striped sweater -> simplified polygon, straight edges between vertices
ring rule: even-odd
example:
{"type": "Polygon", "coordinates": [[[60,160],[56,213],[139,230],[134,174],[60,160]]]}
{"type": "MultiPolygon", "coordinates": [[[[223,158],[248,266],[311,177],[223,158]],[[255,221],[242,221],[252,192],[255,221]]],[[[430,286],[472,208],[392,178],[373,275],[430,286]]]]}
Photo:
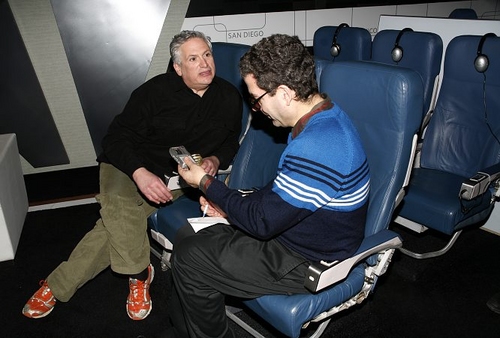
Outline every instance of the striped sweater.
{"type": "Polygon", "coordinates": [[[312,261],[324,260],[328,261],[345,259],[354,253],[363,238],[369,191],[369,170],[366,156],[362,147],[357,131],[345,113],[337,106],[326,100],[319,107],[302,118],[291,132],[288,144],[281,157],[276,178],[262,190],[242,198],[238,193],[227,188],[221,182],[215,181],[207,188],[207,196],[221,207],[229,216],[231,223],[254,237],[264,240],[275,238],[287,247],[312,261]]]}

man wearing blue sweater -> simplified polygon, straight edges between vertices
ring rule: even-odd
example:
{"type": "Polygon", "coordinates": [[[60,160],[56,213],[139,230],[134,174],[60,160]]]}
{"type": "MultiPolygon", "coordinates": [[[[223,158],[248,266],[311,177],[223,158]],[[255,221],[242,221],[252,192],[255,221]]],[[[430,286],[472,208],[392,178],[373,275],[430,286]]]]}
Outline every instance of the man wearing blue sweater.
{"type": "Polygon", "coordinates": [[[367,160],[357,132],[346,114],[325,95],[319,93],[315,75],[314,60],[297,37],[278,34],[260,40],[240,60],[240,71],[249,91],[254,111],[260,111],[271,119],[275,127],[292,127],[287,146],[280,159],[276,178],[263,189],[244,197],[237,191],[230,189],[188,160],[188,169],[178,168],[180,175],[192,186],[199,187],[206,197],[201,202],[208,205],[208,216],[225,216],[231,225],[217,224],[177,241],[172,260],[172,270],[174,285],[171,307],[173,328],[172,337],[233,337],[226,318],[224,300],[226,295],[242,298],[253,298],[268,294],[291,294],[308,292],[303,285],[305,273],[311,262],[341,260],[353,254],[362,241],[369,194],[369,170],[367,160]]]}

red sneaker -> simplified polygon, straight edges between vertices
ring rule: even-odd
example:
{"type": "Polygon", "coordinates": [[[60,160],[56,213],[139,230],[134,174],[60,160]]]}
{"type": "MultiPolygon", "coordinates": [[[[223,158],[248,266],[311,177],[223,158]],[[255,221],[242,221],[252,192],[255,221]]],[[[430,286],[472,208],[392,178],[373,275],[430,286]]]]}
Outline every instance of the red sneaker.
{"type": "Polygon", "coordinates": [[[148,278],[144,281],[132,278],[129,278],[129,284],[130,292],[127,301],[126,305],[127,313],[130,318],[134,320],[142,320],[146,318],[150,313],[152,309],[152,301],[149,292],[150,285],[153,280],[154,276],[154,267],[150,264],[148,267],[148,278]]]}
{"type": "Polygon", "coordinates": [[[22,310],[22,314],[29,318],[41,318],[47,316],[53,309],[56,303],[56,299],[53,295],[46,281],[42,280],[40,283],[41,287],[28,301],[25,305],[22,310]]]}

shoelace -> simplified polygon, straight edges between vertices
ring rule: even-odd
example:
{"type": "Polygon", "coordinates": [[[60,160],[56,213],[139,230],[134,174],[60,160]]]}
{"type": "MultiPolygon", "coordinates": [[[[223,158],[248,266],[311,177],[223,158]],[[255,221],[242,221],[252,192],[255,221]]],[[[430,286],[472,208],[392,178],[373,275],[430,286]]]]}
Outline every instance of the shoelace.
{"type": "Polygon", "coordinates": [[[146,288],[147,283],[136,279],[132,279],[131,281],[131,285],[130,287],[132,291],[133,299],[136,300],[140,297],[141,297],[139,294],[140,291],[144,291],[143,292],[142,298],[146,301],[146,294],[147,286],[146,288]]]}
{"type": "Polygon", "coordinates": [[[39,283],[40,286],[43,287],[43,291],[41,292],[41,296],[43,297],[47,295],[48,293],[49,295],[50,289],[48,285],[47,285],[45,280],[41,280],[39,283]]]}

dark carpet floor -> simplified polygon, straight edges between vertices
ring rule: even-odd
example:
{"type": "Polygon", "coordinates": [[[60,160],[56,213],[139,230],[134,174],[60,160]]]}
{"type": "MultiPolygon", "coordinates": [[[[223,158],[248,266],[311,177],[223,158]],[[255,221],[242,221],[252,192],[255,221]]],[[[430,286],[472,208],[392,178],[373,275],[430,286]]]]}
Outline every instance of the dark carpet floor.
{"type": "MultiPolygon", "coordinates": [[[[450,251],[442,257],[421,261],[411,259],[396,252],[390,269],[379,281],[375,292],[362,304],[336,315],[323,337],[409,338],[432,337],[500,337],[500,316],[489,310],[485,304],[494,293],[500,292],[500,237],[479,229],[472,229],[464,232],[450,251]]],[[[53,210],[30,212],[27,217],[15,260],[0,263],[0,281],[2,304],[0,321],[2,337],[48,337],[52,338],[103,337],[152,338],[168,326],[169,305],[167,293],[170,273],[161,271],[158,259],[151,257],[157,273],[151,288],[154,307],[150,316],[144,321],[131,321],[125,313],[125,302],[128,292],[127,279],[114,274],[108,269],[80,289],[69,303],[58,303],[50,315],[39,320],[28,319],[21,315],[22,306],[38,287],[38,281],[42,279],[63,260],[67,258],[76,243],[93,225],[98,216],[98,204],[79,206],[53,210]]],[[[431,233],[420,237],[398,229],[405,241],[405,246],[427,248],[444,244],[444,239],[431,233]]],[[[280,337],[275,333],[271,333],[261,328],[267,337],[280,337]]],[[[250,336],[235,327],[238,337],[250,336]]],[[[241,316],[252,321],[244,312],[241,316]]]]}

